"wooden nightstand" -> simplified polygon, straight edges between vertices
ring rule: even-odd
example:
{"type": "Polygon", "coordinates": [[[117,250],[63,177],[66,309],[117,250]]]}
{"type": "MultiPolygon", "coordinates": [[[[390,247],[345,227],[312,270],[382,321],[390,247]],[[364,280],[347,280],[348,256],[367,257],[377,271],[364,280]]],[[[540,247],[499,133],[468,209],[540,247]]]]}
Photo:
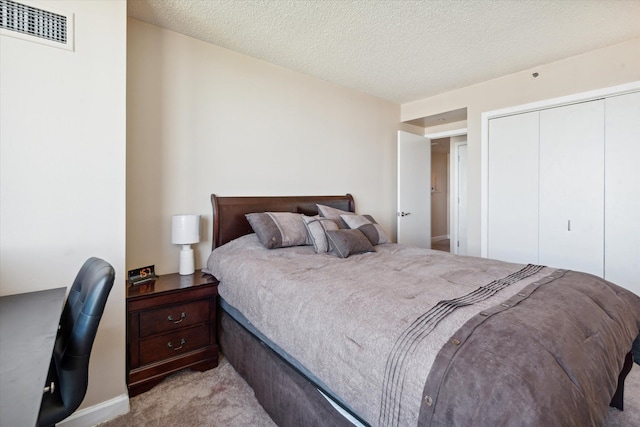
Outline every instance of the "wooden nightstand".
{"type": "Polygon", "coordinates": [[[155,281],[135,286],[127,286],[127,364],[129,393],[131,397],[148,390],[161,381],[168,375],[185,368],[190,368],[202,371],[218,366],[218,348],[216,340],[216,302],[218,281],[215,277],[196,271],[193,275],[181,276],[177,273],[159,276],[155,281]]]}

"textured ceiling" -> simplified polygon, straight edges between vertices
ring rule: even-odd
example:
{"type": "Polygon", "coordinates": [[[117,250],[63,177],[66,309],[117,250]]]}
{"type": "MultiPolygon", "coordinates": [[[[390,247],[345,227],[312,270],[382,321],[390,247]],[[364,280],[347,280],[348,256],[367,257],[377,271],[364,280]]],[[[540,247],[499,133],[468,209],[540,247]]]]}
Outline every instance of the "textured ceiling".
{"type": "Polygon", "coordinates": [[[551,0],[473,0],[469,1],[347,0],[251,0],[128,0],[129,16],[275,64],[398,103],[405,103],[558,60],[640,36],[640,0],[551,0]]]}

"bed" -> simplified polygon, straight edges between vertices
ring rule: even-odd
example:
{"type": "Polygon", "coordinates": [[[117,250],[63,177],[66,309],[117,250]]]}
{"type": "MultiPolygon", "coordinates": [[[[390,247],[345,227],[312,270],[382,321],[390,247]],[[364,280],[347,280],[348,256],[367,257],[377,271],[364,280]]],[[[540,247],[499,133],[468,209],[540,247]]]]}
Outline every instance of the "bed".
{"type": "MultiPolygon", "coordinates": [[[[256,217],[245,215],[267,212],[299,213],[309,221],[318,214],[318,205],[344,214],[332,221],[360,219],[366,223],[360,230],[373,230],[374,218],[344,217],[356,211],[352,196],[254,197],[213,197],[213,250],[206,268],[220,280],[219,340],[223,354],[254,390],[258,400],[278,426],[373,425],[602,425],[609,405],[623,408],[624,378],[634,363],[630,351],[640,328],[640,297],[591,275],[542,266],[513,264],[384,243],[374,229],[375,249],[342,257],[316,251],[316,245],[296,244],[269,250],[254,232],[256,217]]],[[[344,224],[325,233],[328,239],[357,234],[344,224]]],[[[276,246],[295,240],[283,232],[276,246]]]]}

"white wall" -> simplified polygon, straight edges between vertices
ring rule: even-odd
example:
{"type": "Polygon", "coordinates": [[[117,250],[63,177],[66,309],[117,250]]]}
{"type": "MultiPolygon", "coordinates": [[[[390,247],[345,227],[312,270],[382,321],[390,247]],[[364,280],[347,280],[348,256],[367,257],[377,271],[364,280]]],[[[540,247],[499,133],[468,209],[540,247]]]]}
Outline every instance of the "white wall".
{"type": "Polygon", "coordinates": [[[127,269],[154,264],[159,274],[178,271],[179,246],[170,243],[171,215],[189,212],[202,215],[201,243],[196,247],[196,268],[203,268],[211,248],[211,193],[227,196],[240,195],[312,195],[353,193],[358,212],[372,214],[391,235],[395,236],[396,132],[399,126],[400,106],[264,62],[158,27],[130,19],[128,25],[128,49],[127,152],[127,269]]]}
{"type": "Polygon", "coordinates": [[[0,35],[0,294],[11,294],[70,285],[82,264],[90,256],[103,257],[115,267],[117,274],[92,352],[88,390],[83,407],[105,401],[126,393],[125,374],[125,253],[126,35],[126,1],[55,1],[33,3],[44,8],[50,7],[75,14],[75,52],[0,35]]]}
{"type": "MultiPolygon", "coordinates": [[[[633,39],[626,42],[520,72],[410,103],[401,105],[401,120],[406,121],[467,107],[468,149],[468,254],[479,256],[481,252],[480,244],[481,236],[481,114],[487,111],[603,88],[640,80],[640,39],[633,39]],[[532,72],[539,72],[539,78],[532,78],[532,72]]],[[[426,133],[433,133],[434,129],[427,129],[426,133]]]]}

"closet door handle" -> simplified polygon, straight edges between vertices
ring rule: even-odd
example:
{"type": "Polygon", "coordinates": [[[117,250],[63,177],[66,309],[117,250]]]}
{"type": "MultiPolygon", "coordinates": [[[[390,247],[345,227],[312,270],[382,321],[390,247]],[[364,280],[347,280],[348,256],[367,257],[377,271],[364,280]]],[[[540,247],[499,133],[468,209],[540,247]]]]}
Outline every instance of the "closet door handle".
{"type": "Polygon", "coordinates": [[[568,224],[567,225],[568,231],[571,231],[571,220],[568,220],[568,224]]]}

